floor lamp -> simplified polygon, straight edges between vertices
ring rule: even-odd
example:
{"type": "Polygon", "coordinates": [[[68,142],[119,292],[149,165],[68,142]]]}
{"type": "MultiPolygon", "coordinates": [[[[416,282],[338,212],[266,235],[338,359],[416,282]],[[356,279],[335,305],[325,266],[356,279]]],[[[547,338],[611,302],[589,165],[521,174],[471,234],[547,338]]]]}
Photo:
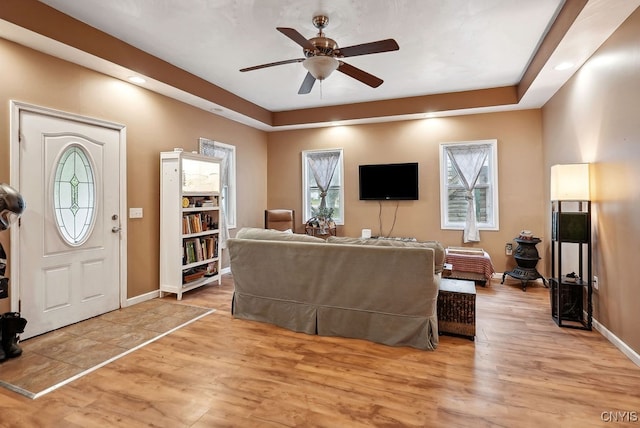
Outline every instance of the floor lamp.
{"type": "Polygon", "coordinates": [[[592,267],[590,166],[587,162],[578,164],[559,164],[551,167],[551,183],[550,192],[552,208],[551,277],[550,281],[551,289],[552,317],[559,326],[592,330],[592,267]],[[565,275],[562,271],[563,244],[576,245],[578,252],[578,273],[565,275]],[[563,205],[566,201],[577,204],[577,211],[565,211],[563,205]],[[585,246],[587,251],[586,274],[585,278],[584,253],[585,246]]]}

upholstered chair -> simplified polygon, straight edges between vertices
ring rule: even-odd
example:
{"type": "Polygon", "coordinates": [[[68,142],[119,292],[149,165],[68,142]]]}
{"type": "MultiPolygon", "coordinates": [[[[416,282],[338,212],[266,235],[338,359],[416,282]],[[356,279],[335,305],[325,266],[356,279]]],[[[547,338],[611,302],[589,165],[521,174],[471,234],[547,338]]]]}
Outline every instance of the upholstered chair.
{"type": "Polygon", "coordinates": [[[266,209],[265,212],[265,228],[279,230],[283,231],[290,230],[295,233],[295,211],[288,209],[266,209]]]}

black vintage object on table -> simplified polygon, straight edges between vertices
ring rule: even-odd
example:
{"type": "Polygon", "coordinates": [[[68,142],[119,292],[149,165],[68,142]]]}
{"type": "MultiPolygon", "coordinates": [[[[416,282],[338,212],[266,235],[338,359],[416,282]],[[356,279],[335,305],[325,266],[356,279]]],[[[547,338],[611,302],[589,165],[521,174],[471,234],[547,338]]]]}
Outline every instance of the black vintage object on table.
{"type": "Polygon", "coordinates": [[[518,237],[514,239],[518,244],[514,255],[517,265],[517,267],[510,271],[504,272],[503,274],[501,283],[503,284],[506,276],[508,275],[521,281],[523,291],[526,291],[526,289],[528,282],[541,278],[545,286],[547,285],[546,280],[537,270],[536,266],[540,258],[536,246],[541,240],[535,237],[526,238],[518,237]]]}

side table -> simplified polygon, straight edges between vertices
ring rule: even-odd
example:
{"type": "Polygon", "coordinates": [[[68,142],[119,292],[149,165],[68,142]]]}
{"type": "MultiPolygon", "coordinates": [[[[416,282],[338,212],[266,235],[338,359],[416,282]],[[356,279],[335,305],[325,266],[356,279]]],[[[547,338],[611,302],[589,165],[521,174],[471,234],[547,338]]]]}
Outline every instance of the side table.
{"type": "Polygon", "coordinates": [[[475,305],[476,301],[476,291],[474,281],[450,279],[446,278],[441,278],[437,304],[438,330],[440,334],[448,334],[464,336],[474,341],[476,331],[475,327],[476,323],[475,305]]]}

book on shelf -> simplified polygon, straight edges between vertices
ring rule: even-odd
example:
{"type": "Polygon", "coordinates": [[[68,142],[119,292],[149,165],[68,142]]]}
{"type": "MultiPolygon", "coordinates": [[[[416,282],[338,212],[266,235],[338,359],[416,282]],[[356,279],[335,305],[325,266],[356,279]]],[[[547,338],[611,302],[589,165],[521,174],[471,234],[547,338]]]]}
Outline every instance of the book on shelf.
{"type": "Polygon", "coordinates": [[[200,213],[196,214],[187,215],[183,216],[183,234],[187,234],[196,233],[208,230],[210,231],[211,217],[200,213]]]}
{"type": "Polygon", "coordinates": [[[208,255],[208,250],[207,245],[208,243],[206,238],[204,238],[200,240],[200,244],[202,249],[203,259],[204,260],[209,258],[208,255]]]}
{"type": "Polygon", "coordinates": [[[200,214],[194,214],[189,216],[190,218],[191,227],[192,233],[202,232],[202,222],[200,214]]]}
{"type": "Polygon", "coordinates": [[[196,261],[200,261],[204,260],[203,254],[201,241],[196,239],[193,240],[196,256],[196,261]]]}
{"type": "Polygon", "coordinates": [[[209,236],[211,237],[193,238],[184,241],[184,262],[187,264],[198,262],[214,258],[218,256],[218,240],[217,236],[209,236]]]}
{"type": "Polygon", "coordinates": [[[216,245],[214,237],[208,237],[204,239],[205,243],[206,251],[206,259],[210,259],[215,257],[215,251],[216,245]]]}
{"type": "Polygon", "coordinates": [[[189,240],[184,243],[185,250],[186,254],[186,260],[187,264],[196,262],[197,261],[196,257],[195,248],[194,244],[192,240],[189,240]]]}
{"type": "Polygon", "coordinates": [[[186,234],[194,233],[195,232],[194,227],[192,216],[188,215],[184,216],[183,217],[183,233],[186,234]]]}

